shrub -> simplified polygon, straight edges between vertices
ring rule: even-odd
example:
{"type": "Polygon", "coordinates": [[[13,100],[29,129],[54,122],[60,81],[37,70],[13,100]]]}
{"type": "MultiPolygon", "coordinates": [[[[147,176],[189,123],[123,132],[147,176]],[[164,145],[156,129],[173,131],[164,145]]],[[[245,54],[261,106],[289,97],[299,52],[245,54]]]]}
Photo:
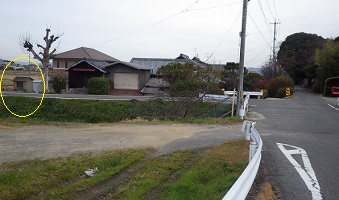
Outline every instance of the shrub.
{"type": "Polygon", "coordinates": [[[287,88],[285,87],[293,88],[294,86],[293,79],[291,77],[285,76],[278,76],[280,77],[276,77],[270,80],[267,86],[268,94],[271,97],[277,97],[278,90],[281,88],[287,88]]]}
{"type": "Polygon", "coordinates": [[[177,82],[170,86],[170,94],[173,96],[183,96],[187,97],[198,96],[199,93],[206,93],[213,94],[217,93],[221,91],[217,86],[216,84],[208,82],[193,80],[190,80],[186,81],[181,81],[177,82]]]}
{"type": "MultiPolygon", "coordinates": [[[[288,87],[282,87],[284,88],[279,88],[275,97],[279,98],[283,98],[286,97],[286,88],[288,87]]],[[[290,95],[293,95],[294,91],[293,88],[290,88],[290,95]]]]}
{"type": "Polygon", "coordinates": [[[60,73],[58,74],[54,74],[53,77],[53,88],[56,93],[61,93],[62,88],[63,89],[66,89],[66,79],[64,75],[60,73]]]}
{"type": "Polygon", "coordinates": [[[87,88],[88,86],[88,93],[91,94],[100,95],[104,95],[109,94],[110,90],[110,84],[108,79],[103,77],[93,77],[88,80],[87,88]]]}

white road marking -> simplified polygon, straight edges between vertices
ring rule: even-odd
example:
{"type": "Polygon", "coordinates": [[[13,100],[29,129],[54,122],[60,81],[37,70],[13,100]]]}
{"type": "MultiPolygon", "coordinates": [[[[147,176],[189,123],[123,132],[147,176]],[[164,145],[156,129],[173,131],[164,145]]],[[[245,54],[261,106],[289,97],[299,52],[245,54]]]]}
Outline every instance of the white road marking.
{"type": "Polygon", "coordinates": [[[304,181],[308,189],[311,191],[313,200],[322,200],[322,196],[320,190],[320,186],[317,179],[314,171],[311,165],[311,163],[305,150],[299,147],[294,146],[286,144],[278,143],[276,144],[291,163],[304,181]],[[304,170],[302,167],[292,156],[294,154],[300,154],[302,158],[304,165],[304,170]],[[288,150],[283,146],[291,147],[289,148],[295,148],[292,150],[288,150]]]}
{"type": "Polygon", "coordinates": [[[326,104],[329,106],[334,109],[339,111],[339,109],[329,104],[326,104]]]}

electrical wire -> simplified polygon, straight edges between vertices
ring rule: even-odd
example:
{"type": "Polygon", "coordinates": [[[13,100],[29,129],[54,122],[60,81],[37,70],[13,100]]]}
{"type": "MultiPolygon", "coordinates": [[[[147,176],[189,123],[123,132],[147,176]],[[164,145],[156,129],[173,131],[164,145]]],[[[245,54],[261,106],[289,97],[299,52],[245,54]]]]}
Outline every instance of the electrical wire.
{"type": "Polygon", "coordinates": [[[202,8],[190,9],[186,11],[194,11],[207,10],[220,8],[229,6],[241,3],[243,2],[241,1],[233,3],[223,5],[210,7],[202,8]]]}
{"type": "Polygon", "coordinates": [[[267,5],[271,14],[274,20],[275,16],[273,14],[273,13],[267,0],[266,1],[267,5]]]}
{"type": "Polygon", "coordinates": [[[235,20],[231,26],[223,37],[222,39],[214,50],[211,54],[206,60],[205,63],[207,63],[207,62],[213,55],[220,46],[225,39],[226,37],[233,27],[241,14],[241,12],[240,12],[235,20]]]}
{"type": "Polygon", "coordinates": [[[249,15],[254,24],[260,33],[262,37],[270,48],[271,48],[269,43],[266,39],[261,31],[255,21],[252,17],[248,11],[248,13],[249,15]]]}
{"type": "Polygon", "coordinates": [[[257,57],[262,54],[263,52],[264,54],[264,52],[267,48],[269,46],[266,46],[266,47],[251,59],[247,61],[246,60],[246,65],[250,64],[251,63],[255,60],[259,58],[257,57]]]}
{"type": "Polygon", "coordinates": [[[195,2],[185,9],[170,16],[158,21],[151,24],[143,27],[141,28],[126,34],[120,36],[115,38],[99,44],[92,46],[95,47],[100,46],[106,44],[120,39],[128,36],[141,31],[149,28],[153,26],[168,20],[174,17],[183,13],[184,13],[188,12],[190,8],[191,8],[199,2],[200,0],[195,1],[195,2]]]}
{"type": "Polygon", "coordinates": [[[275,0],[273,0],[273,4],[276,16],[278,19],[279,21],[279,17],[276,9],[275,0]]]}
{"type": "Polygon", "coordinates": [[[271,32],[270,23],[270,21],[267,17],[264,11],[260,0],[257,1],[263,17],[265,24],[269,31],[271,32]]]}

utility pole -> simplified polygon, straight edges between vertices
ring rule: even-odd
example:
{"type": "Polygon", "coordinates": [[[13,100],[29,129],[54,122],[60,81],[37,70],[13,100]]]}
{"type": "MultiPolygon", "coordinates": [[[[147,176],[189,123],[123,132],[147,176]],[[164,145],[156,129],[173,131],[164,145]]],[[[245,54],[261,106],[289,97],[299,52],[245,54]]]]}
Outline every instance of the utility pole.
{"type": "Polygon", "coordinates": [[[243,0],[243,6],[242,25],[242,29],[240,33],[241,42],[240,45],[240,51],[239,72],[238,86],[237,97],[237,113],[236,113],[239,117],[240,113],[240,109],[244,109],[243,106],[243,88],[244,70],[244,66],[245,46],[246,31],[247,11],[247,7],[249,0],[243,0]]]}
{"type": "Polygon", "coordinates": [[[279,23],[280,25],[280,22],[277,22],[275,18],[275,22],[274,23],[270,23],[274,25],[274,32],[273,47],[273,58],[272,62],[273,66],[271,67],[273,67],[272,72],[272,77],[273,79],[276,75],[276,45],[275,47],[276,41],[276,27],[279,23]]]}

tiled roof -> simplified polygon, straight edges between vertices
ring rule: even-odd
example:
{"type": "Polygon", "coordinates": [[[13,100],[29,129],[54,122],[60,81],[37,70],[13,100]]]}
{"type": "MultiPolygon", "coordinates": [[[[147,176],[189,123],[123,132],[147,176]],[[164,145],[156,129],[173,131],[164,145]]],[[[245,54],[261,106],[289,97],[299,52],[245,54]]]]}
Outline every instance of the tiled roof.
{"type": "Polygon", "coordinates": [[[118,64],[122,64],[135,69],[142,70],[150,70],[150,68],[146,66],[135,63],[126,62],[118,61],[117,62],[101,60],[86,58],[84,58],[84,59],[76,63],[69,68],[68,67],[67,71],[77,65],[83,62],[85,62],[97,69],[104,73],[107,73],[106,68],[106,67],[111,66],[117,65],[118,64]]]}
{"type": "Polygon", "coordinates": [[[135,69],[142,70],[150,70],[152,69],[148,66],[143,65],[138,63],[126,62],[118,61],[120,62],[116,62],[111,65],[113,65],[120,64],[118,63],[126,65],[135,69]]]}
{"type": "Polygon", "coordinates": [[[133,63],[135,63],[148,67],[148,68],[153,70],[153,74],[155,74],[158,68],[159,69],[161,67],[171,63],[177,62],[181,64],[184,64],[188,62],[191,62],[191,60],[181,59],[172,59],[154,58],[132,58],[130,62],[133,63]]]}
{"type": "Polygon", "coordinates": [[[34,80],[34,79],[28,76],[16,76],[12,81],[16,82],[21,81],[34,80]]]}
{"type": "Polygon", "coordinates": [[[91,48],[81,47],[79,48],[78,48],[61,53],[55,55],[54,59],[77,59],[90,58],[100,60],[115,61],[115,62],[119,61],[119,60],[101,52],[91,48]]]}

